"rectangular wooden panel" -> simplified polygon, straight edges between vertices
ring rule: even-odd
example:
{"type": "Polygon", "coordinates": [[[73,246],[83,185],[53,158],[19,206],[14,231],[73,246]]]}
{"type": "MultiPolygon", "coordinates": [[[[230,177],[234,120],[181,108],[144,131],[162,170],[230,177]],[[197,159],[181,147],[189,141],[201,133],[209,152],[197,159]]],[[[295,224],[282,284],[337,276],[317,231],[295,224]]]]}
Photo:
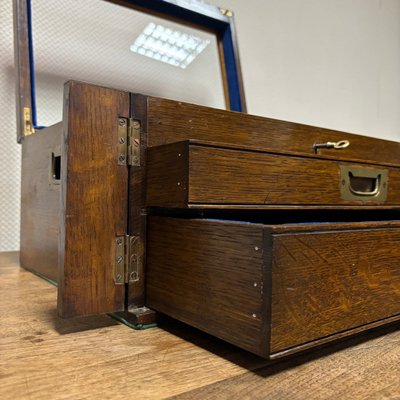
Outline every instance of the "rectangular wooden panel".
{"type": "Polygon", "coordinates": [[[16,99],[17,111],[17,140],[20,144],[25,137],[30,135],[33,129],[32,110],[30,64],[31,62],[29,54],[29,41],[28,8],[29,0],[13,0],[14,27],[14,48],[15,66],[17,70],[17,95],[16,99]],[[27,124],[26,116],[30,117],[27,124]]]}
{"type": "Polygon", "coordinates": [[[58,250],[60,205],[60,178],[53,175],[55,166],[52,159],[61,155],[62,122],[53,126],[43,129],[39,133],[25,137],[22,144],[21,193],[21,237],[20,260],[23,267],[40,274],[54,281],[58,281],[58,250]]]}
{"type": "Polygon", "coordinates": [[[116,285],[114,281],[115,253],[115,237],[127,233],[128,175],[128,166],[118,165],[118,117],[129,117],[129,93],[98,87],[76,82],[69,82],[66,86],[64,133],[62,148],[61,179],[62,183],[62,205],[59,290],[58,297],[58,311],[61,316],[66,317],[124,310],[125,285],[116,285]]]}
{"type": "Polygon", "coordinates": [[[322,338],[360,326],[400,314],[400,229],[385,229],[318,232],[322,227],[316,226],[314,233],[306,233],[275,235],[273,239],[271,353],[275,352],[322,338]]]}
{"type": "Polygon", "coordinates": [[[145,264],[146,228],[145,195],[146,153],[147,131],[146,126],[147,118],[146,114],[147,108],[147,97],[140,95],[131,94],[130,99],[130,104],[131,116],[140,123],[141,127],[140,132],[140,166],[129,166],[129,196],[128,225],[127,227],[129,235],[138,236],[144,253],[140,255],[142,260],[139,264],[138,277],[138,281],[128,283],[127,302],[128,309],[143,307],[145,300],[145,272],[144,268],[145,264]]]}
{"type": "Polygon", "coordinates": [[[263,278],[262,225],[204,220],[185,220],[155,217],[150,216],[148,226],[147,263],[147,305],[156,310],[162,312],[253,352],[260,354],[260,349],[266,341],[262,337],[263,326],[262,303],[263,278]]]}
{"type": "Polygon", "coordinates": [[[349,163],[257,151],[244,150],[190,142],[182,142],[164,146],[149,148],[148,163],[147,206],[184,207],[207,205],[213,205],[217,208],[226,205],[252,205],[261,206],[284,205],[352,205],[356,206],[371,205],[400,205],[400,169],[387,167],[383,170],[372,165],[349,163]],[[387,185],[387,199],[383,201],[374,195],[353,196],[353,200],[347,200],[342,196],[341,185],[348,185],[341,173],[340,167],[345,165],[356,170],[362,169],[369,172],[382,171],[388,174],[387,181],[381,181],[380,185],[387,185]],[[359,201],[355,201],[357,196],[359,201]]]}
{"type": "Polygon", "coordinates": [[[222,143],[235,144],[241,146],[250,146],[277,151],[297,152],[305,155],[314,154],[313,145],[317,143],[336,142],[347,139],[351,144],[346,148],[339,150],[331,149],[321,149],[317,152],[322,156],[333,157],[339,160],[349,160],[386,165],[400,165],[400,143],[316,127],[290,122],[216,109],[170,100],[153,97],[148,97],[148,146],[154,146],[192,139],[222,143]]]}
{"type": "Polygon", "coordinates": [[[275,359],[395,321],[400,319],[400,271],[398,267],[400,234],[400,222],[321,223],[270,225],[210,219],[189,219],[150,216],[148,234],[147,304],[155,309],[264,357],[275,359]]]}
{"type": "Polygon", "coordinates": [[[188,195],[189,185],[189,142],[180,142],[177,143],[149,148],[147,152],[148,156],[147,164],[146,187],[146,206],[175,207],[187,208],[189,201],[188,195]]]}

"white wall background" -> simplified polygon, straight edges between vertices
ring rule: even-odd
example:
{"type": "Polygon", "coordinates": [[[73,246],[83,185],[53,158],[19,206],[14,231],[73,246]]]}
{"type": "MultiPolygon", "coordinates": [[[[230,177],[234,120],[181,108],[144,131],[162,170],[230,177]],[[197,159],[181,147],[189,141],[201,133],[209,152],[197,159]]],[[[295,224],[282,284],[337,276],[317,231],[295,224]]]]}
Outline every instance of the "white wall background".
{"type": "Polygon", "coordinates": [[[237,29],[243,76],[249,113],[372,136],[400,141],[400,0],[213,0],[214,3],[234,11],[237,29]]]}
{"type": "MultiPolygon", "coordinates": [[[[213,0],[215,4],[234,10],[237,28],[243,75],[249,113],[400,141],[400,0],[213,0]]],[[[16,144],[13,67],[12,0],[0,0],[0,234],[0,251],[19,249],[20,165],[20,147],[16,144]]]]}

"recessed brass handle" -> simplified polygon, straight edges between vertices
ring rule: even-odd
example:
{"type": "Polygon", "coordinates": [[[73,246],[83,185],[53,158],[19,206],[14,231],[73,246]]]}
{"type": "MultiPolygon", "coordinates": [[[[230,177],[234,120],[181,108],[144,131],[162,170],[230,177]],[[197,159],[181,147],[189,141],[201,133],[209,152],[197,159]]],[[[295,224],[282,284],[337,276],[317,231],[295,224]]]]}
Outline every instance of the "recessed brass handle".
{"type": "Polygon", "coordinates": [[[381,202],[385,201],[387,197],[388,175],[388,171],[386,170],[358,167],[340,165],[340,176],[341,196],[343,200],[352,201],[359,201],[366,202],[370,201],[381,202]]]}
{"type": "Polygon", "coordinates": [[[335,142],[331,142],[329,141],[325,143],[315,143],[313,146],[314,153],[317,154],[318,150],[319,149],[323,148],[332,149],[340,149],[347,148],[350,144],[351,143],[347,140],[340,140],[342,141],[335,142]]]}
{"type": "Polygon", "coordinates": [[[376,176],[364,177],[360,176],[356,176],[349,170],[349,188],[352,193],[359,196],[374,196],[378,194],[380,190],[381,174],[377,174],[376,176]]]}

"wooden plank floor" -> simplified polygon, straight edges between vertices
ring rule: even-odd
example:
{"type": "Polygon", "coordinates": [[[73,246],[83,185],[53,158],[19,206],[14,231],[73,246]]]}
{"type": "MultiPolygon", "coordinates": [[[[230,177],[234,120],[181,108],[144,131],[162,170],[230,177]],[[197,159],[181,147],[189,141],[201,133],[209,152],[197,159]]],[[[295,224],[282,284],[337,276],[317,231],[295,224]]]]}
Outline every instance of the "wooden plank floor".
{"type": "Polygon", "coordinates": [[[65,320],[59,319],[56,314],[56,288],[34,275],[19,268],[17,253],[1,253],[0,261],[0,399],[160,399],[171,397],[183,399],[391,399],[400,399],[400,332],[398,324],[286,361],[270,365],[261,359],[196,330],[167,319],[161,327],[142,331],[135,331],[106,316],[65,320]]]}

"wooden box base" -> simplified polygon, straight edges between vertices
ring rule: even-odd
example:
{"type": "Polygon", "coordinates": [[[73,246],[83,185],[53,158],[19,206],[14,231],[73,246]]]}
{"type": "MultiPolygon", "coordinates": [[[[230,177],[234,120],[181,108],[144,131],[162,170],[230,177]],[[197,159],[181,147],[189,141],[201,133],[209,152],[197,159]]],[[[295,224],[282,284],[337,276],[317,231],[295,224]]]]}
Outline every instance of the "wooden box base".
{"type": "Polygon", "coordinates": [[[147,302],[148,306],[266,358],[277,358],[379,325],[400,319],[400,246],[400,222],[346,223],[314,223],[273,225],[203,219],[188,219],[157,217],[149,217],[147,259],[147,302]]]}

